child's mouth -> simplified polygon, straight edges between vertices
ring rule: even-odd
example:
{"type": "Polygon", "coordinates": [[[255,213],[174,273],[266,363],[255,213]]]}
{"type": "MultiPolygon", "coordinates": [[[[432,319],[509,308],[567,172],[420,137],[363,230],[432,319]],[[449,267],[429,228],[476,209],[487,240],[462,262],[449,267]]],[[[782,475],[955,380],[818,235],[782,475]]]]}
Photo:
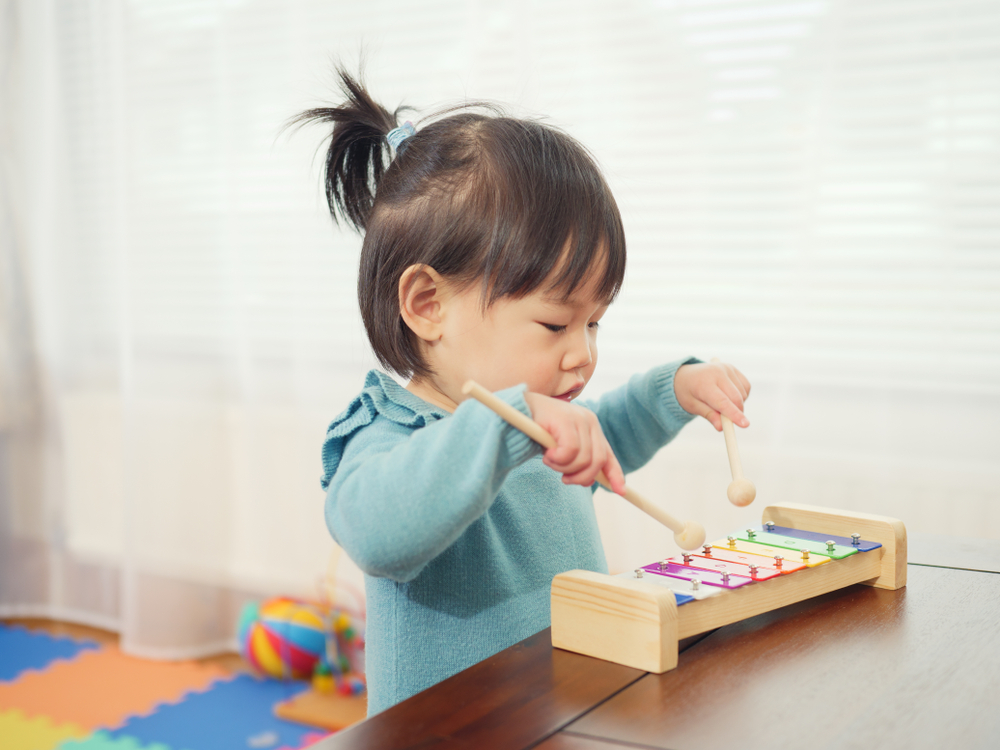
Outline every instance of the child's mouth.
{"type": "Polygon", "coordinates": [[[569,390],[561,394],[554,396],[554,398],[562,400],[569,402],[578,395],[582,392],[584,386],[580,385],[569,390]]]}

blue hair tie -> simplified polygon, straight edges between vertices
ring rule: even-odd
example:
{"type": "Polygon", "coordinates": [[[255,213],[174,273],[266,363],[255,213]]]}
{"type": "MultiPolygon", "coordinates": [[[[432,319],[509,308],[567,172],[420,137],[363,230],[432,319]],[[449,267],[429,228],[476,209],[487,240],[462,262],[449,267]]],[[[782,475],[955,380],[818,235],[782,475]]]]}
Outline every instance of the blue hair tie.
{"type": "Polygon", "coordinates": [[[415,129],[410,121],[406,121],[403,125],[395,128],[386,135],[386,139],[391,147],[398,152],[401,146],[407,138],[415,134],[415,129]]]}

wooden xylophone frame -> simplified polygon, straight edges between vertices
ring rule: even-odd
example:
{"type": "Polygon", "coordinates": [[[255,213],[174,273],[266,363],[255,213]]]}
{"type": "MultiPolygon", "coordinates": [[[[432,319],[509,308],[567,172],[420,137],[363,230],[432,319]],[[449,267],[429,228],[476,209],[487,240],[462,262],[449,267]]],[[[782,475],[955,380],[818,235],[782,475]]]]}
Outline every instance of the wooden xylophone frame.
{"type": "Polygon", "coordinates": [[[677,606],[673,593],[664,587],[645,581],[576,570],[554,576],[551,590],[552,646],[659,674],[677,667],[679,640],[857,583],[893,590],[905,587],[907,547],[904,523],[892,518],[799,504],[781,504],[765,507],[761,522],[802,530],[847,537],[857,532],[863,540],[879,542],[882,547],[800,571],[722,592],[718,595],[677,606]]]}

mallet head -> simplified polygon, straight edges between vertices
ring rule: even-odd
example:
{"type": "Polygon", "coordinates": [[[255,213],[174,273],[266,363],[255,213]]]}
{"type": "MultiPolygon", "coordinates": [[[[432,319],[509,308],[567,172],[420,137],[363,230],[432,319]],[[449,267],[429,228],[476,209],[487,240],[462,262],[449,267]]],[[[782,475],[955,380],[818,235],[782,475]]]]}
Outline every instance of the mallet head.
{"type": "Polygon", "coordinates": [[[675,541],[682,550],[689,551],[698,549],[704,544],[706,537],[706,533],[703,527],[699,524],[692,521],[688,521],[681,532],[674,535],[675,541]]]}
{"type": "Polygon", "coordinates": [[[755,499],[756,493],[756,489],[753,483],[746,478],[743,478],[732,481],[727,488],[727,495],[731,503],[737,506],[742,507],[749,505],[755,499]]]}

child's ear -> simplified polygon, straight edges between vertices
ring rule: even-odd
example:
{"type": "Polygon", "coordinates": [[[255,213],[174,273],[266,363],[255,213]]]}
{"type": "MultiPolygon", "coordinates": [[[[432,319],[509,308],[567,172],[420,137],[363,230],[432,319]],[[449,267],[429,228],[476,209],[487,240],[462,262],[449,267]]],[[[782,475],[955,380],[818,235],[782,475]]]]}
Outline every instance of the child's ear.
{"type": "Polygon", "coordinates": [[[399,301],[400,313],[407,326],[422,340],[432,342],[440,340],[442,333],[441,329],[442,317],[442,304],[445,298],[445,279],[431,267],[424,264],[416,264],[408,267],[401,276],[399,283],[399,301]]]}

